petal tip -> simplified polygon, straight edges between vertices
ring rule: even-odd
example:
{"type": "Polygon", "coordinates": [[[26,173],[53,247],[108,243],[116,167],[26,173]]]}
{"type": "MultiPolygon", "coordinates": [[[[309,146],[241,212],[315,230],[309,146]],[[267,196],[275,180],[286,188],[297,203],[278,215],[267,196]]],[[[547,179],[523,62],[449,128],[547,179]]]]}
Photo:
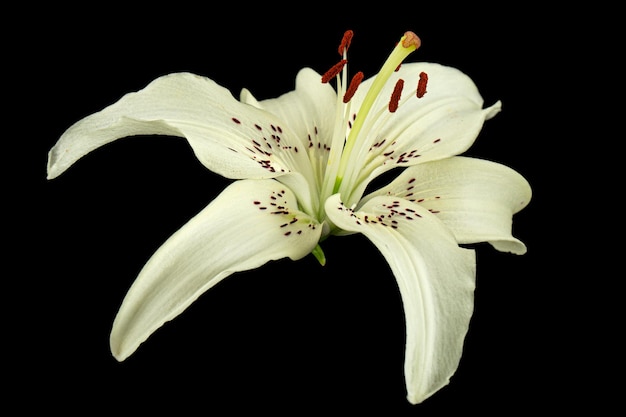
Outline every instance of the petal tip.
{"type": "Polygon", "coordinates": [[[47,179],[50,180],[54,179],[61,175],[67,168],[63,162],[61,157],[63,153],[59,151],[58,146],[56,145],[51,148],[48,154],[48,158],[47,165],[46,169],[47,179]]]}
{"type": "Polygon", "coordinates": [[[412,404],[412,405],[416,405],[424,401],[415,396],[411,394],[408,394],[407,397],[408,402],[412,404]]]}
{"type": "Polygon", "coordinates": [[[54,147],[49,151],[46,171],[47,177],[45,177],[49,180],[56,178],[58,175],[55,171],[53,157],[53,151],[54,147]]]}
{"type": "Polygon", "coordinates": [[[525,244],[520,240],[515,238],[509,239],[501,239],[489,241],[490,244],[497,250],[501,252],[514,254],[515,255],[523,255],[527,253],[527,248],[525,244]]]}
{"type": "Polygon", "coordinates": [[[118,362],[122,362],[130,356],[134,350],[129,351],[128,349],[124,349],[123,344],[115,337],[111,334],[110,341],[110,348],[112,355],[118,362]]]}
{"type": "Polygon", "coordinates": [[[502,104],[501,100],[496,101],[493,105],[486,109],[485,108],[486,114],[485,119],[488,120],[492,118],[499,113],[502,109],[502,104]]]}
{"type": "Polygon", "coordinates": [[[409,392],[406,397],[409,403],[413,404],[411,405],[416,405],[420,404],[430,397],[432,393],[427,394],[421,393],[413,393],[409,392]]]}
{"type": "Polygon", "coordinates": [[[47,168],[46,179],[48,180],[52,180],[58,177],[60,174],[54,167],[49,164],[47,168]]]}

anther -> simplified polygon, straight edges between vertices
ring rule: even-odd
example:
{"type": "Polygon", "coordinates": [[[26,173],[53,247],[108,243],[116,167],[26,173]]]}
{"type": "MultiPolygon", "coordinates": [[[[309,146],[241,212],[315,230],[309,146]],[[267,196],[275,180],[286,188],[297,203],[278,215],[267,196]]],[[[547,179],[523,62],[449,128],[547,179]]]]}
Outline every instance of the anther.
{"type": "Polygon", "coordinates": [[[391,113],[393,113],[398,109],[399,101],[401,97],[401,93],[404,85],[404,80],[402,79],[398,79],[395,86],[390,99],[389,103],[388,108],[391,113]]]}
{"type": "Polygon", "coordinates": [[[355,74],[351,80],[347,90],[343,98],[343,103],[347,103],[351,100],[355,93],[359,85],[363,79],[364,75],[362,71],[360,71],[355,74]]]}
{"type": "Polygon", "coordinates": [[[419,37],[413,32],[411,31],[406,31],[402,40],[402,45],[404,48],[408,48],[412,46],[414,46],[416,50],[417,49],[421,46],[421,41],[419,37]]]}
{"type": "Polygon", "coordinates": [[[326,73],[325,72],[321,79],[322,83],[327,83],[333,78],[340,73],[343,68],[347,62],[347,60],[343,59],[331,67],[326,73]]]}
{"type": "Polygon", "coordinates": [[[344,52],[348,52],[347,51],[351,43],[351,41],[353,37],[353,31],[351,30],[347,30],[344,34],[340,44],[338,48],[338,52],[340,56],[343,56],[344,52]]]}
{"type": "Polygon", "coordinates": [[[416,94],[417,98],[422,98],[426,93],[427,84],[428,80],[428,76],[425,72],[421,72],[419,75],[419,79],[416,94]]]}

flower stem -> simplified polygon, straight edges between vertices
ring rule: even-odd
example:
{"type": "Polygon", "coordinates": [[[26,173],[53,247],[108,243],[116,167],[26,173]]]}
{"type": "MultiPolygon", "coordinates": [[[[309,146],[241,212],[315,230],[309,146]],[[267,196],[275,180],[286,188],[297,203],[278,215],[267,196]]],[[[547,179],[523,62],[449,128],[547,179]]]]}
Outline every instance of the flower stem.
{"type": "Polygon", "coordinates": [[[316,246],[311,253],[312,253],[315,258],[317,259],[321,266],[324,266],[326,262],[326,258],[324,253],[320,245],[318,243],[316,246]]]}

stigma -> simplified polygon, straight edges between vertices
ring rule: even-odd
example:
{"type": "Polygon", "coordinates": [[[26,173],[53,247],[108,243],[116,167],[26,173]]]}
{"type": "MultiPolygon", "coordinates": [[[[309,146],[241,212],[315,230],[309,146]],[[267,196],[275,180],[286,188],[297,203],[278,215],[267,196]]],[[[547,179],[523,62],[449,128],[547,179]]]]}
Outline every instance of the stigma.
{"type": "Polygon", "coordinates": [[[407,30],[401,40],[403,47],[408,49],[413,48],[413,51],[414,50],[418,49],[421,45],[421,40],[414,32],[408,31],[407,30]]]}

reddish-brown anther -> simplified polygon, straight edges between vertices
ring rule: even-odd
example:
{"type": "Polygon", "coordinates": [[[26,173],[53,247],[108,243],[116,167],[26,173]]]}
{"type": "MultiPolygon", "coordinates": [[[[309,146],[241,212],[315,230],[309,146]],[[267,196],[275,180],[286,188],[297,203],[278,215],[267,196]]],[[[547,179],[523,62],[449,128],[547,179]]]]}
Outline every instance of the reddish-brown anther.
{"type": "Polygon", "coordinates": [[[347,103],[351,100],[355,93],[364,76],[363,72],[359,71],[353,77],[343,98],[343,103],[347,103]]]}
{"type": "Polygon", "coordinates": [[[339,74],[347,62],[347,60],[343,59],[337,63],[327,71],[323,75],[321,79],[322,83],[327,83],[338,74],[339,74]]]}
{"type": "Polygon", "coordinates": [[[340,44],[338,48],[338,52],[340,56],[343,56],[344,52],[348,52],[347,51],[350,45],[354,34],[352,30],[347,30],[344,34],[340,44]]]}
{"type": "Polygon", "coordinates": [[[399,105],[399,101],[401,97],[402,90],[404,85],[404,80],[402,79],[398,79],[396,83],[389,102],[388,108],[391,113],[393,113],[397,110],[399,105]]]}
{"type": "Polygon", "coordinates": [[[419,75],[419,79],[417,88],[416,95],[418,98],[422,98],[426,93],[427,84],[428,80],[428,76],[425,72],[421,72],[419,75]]]}

